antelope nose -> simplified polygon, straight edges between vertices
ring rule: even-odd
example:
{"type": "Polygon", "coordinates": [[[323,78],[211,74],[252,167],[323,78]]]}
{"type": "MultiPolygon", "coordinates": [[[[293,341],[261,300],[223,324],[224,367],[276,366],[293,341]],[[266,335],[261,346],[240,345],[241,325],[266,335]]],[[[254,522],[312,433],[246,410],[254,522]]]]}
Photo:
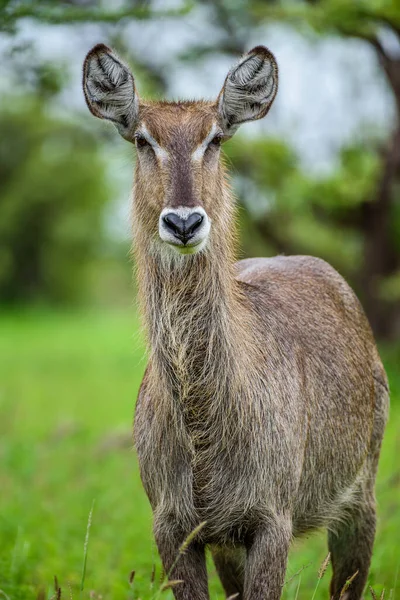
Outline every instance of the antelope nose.
{"type": "Polygon", "coordinates": [[[166,228],[177,238],[185,244],[191,239],[199,228],[203,221],[203,215],[195,212],[190,214],[186,220],[182,218],[177,214],[173,212],[163,215],[163,221],[166,228]]]}

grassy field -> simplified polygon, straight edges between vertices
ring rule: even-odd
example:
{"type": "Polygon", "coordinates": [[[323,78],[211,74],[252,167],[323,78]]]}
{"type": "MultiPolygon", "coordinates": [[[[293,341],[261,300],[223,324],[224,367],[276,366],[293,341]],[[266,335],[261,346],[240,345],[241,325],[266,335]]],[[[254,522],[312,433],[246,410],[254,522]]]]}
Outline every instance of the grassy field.
{"type": "MultiPolygon", "coordinates": [[[[145,365],[143,347],[134,310],[130,313],[50,313],[7,314],[0,317],[0,595],[11,600],[49,598],[54,594],[53,577],[57,576],[63,591],[63,598],[151,599],[156,595],[159,584],[160,568],[151,532],[151,514],[141,483],[131,441],[131,424],[135,399],[145,365]],[[87,554],[87,568],[83,592],[80,591],[87,520],[93,501],[94,505],[87,554]],[[134,587],[130,586],[128,579],[131,570],[135,570],[134,587]]],[[[392,410],[383,450],[377,492],[379,507],[379,527],[369,582],[379,591],[384,587],[394,600],[400,600],[400,546],[398,539],[400,526],[400,353],[392,349],[383,351],[392,386],[392,410]]],[[[318,568],[327,554],[325,536],[321,534],[296,543],[291,553],[287,575],[288,579],[305,566],[284,588],[284,598],[294,599],[299,585],[298,598],[312,599],[317,582],[318,568]]],[[[211,598],[223,597],[211,563],[211,598]]],[[[317,589],[314,599],[327,597],[329,570],[317,589]]],[[[163,593],[163,598],[172,597],[171,591],[163,593]]]]}

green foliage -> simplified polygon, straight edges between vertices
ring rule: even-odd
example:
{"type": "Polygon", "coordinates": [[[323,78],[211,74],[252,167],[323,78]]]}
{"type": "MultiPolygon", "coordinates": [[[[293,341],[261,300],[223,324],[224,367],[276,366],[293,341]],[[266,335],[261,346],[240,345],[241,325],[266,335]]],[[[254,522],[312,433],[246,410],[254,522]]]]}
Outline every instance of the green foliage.
{"type": "Polygon", "coordinates": [[[84,296],[88,267],[101,246],[103,239],[102,210],[109,196],[104,174],[105,166],[99,154],[95,137],[77,122],[51,116],[46,106],[33,97],[17,98],[10,97],[3,102],[0,114],[0,128],[2,132],[0,143],[0,297],[3,302],[47,301],[58,302],[72,301],[84,296]]]}
{"type": "MultiPolygon", "coordinates": [[[[139,334],[139,323],[135,313],[56,313],[32,312],[25,314],[16,312],[0,315],[0,490],[7,492],[0,494],[0,588],[13,600],[36,600],[39,588],[45,588],[45,599],[54,595],[53,580],[55,574],[63,591],[62,598],[69,598],[68,581],[75,600],[80,598],[85,539],[89,514],[94,498],[95,502],[90,532],[83,599],[101,597],[116,600],[153,599],[159,586],[161,570],[152,536],[151,512],[141,482],[135,455],[132,451],[131,425],[134,403],[145,365],[143,340],[139,334]],[[135,573],[132,590],[127,579],[133,569],[135,573]]],[[[396,578],[399,561],[397,534],[400,524],[400,468],[398,460],[400,413],[399,346],[385,349],[383,354],[392,390],[391,416],[384,442],[377,487],[379,524],[369,583],[378,591],[395,589],[394,598],[400,594],[400,577],[396,578]]],[[[283,600],[293,600],[300,582],[299,598],[311,598],[316,586],[319,569],[327,553],[325,535],[318,535],[296,543],[291,551],[283,600]]],[[[223,598],[213,565],[209,562],[211,596],[214,600],[223,598]]],[[[330,567],[318,587],[315,599],[328,597],[330,567]]],[[[160,596],[172,600],[172,593],[167,591],[160,596]]]]}
{"type": "Polygon", "coordinates": [[[262,137],[254,138],[247,138],[238,134],[225,146],[228,156],[232,161],[234,171],[238,171],[247,177],[251,178],[257,185],[266,190],[275,191],[281,191],[284,187],[288,178],[298,175],[299,168],[297,159],[292,150],[282,140],[262,137]]]}
{"type": "MultiPolygon", "coordinates": [[[[398,184],[398,168],[394,144],[389,139],[378,153],[375,140],[364,139],[341,151],[336,171],[328,176],[317,178],[306,172],[292,150],[279,140],[237,138],[226,147],[236,174],[237,191],[242,204],[242,236],[245,255],[288,253],[310,253],[325,258],[343,273],[356,288],[378,336],[387,337],[400,329],[400,312],[395,308],[400,296],[400,208],[398,184]],[[380,222],[390,224],[380,236],[380,222]]],[[[249,32],[261,31],[264,25],[279,22],[296,27],[308,36],[312,31],[322,35],[340,35],[365,40],[376,53],[382,70],[399,106],[398,67],[395,54],[390,49],[394,43],[383,44],[383,32],[392,36],[392,41],[400,36],[400,6],[390,0],[304,0],[245,1],[213,0],[184,1],[167,8],[147,2],[123,0],[113,7],[97,0],[60,2],[50,1],[0,0],[0,29],[15,32],[18,20],[28,17],[50,24],[59,23],[70,24],[90,21],[116,25],[107,30],[108,43],[116,46],[124,57],[130,54],[123,27],[129,20],[162,19],[170,24],[173,36],[174,19],[187,13],[200,4],[207,5],[202,14],[212,25],[212,35],[200,38],[196,45],[188,44],[177,59],[194,62],[207,55],[225,53],[235,57],[248,48],[249,32]]],[[[62,70],[30,59],[19,64],[22,79],[44,102],[61,88],[64,76],[62,70]]],[[[142,95],[156,96],[168,88],[168,74],[163,64],[159,66],[150,52],[135,52],[131,61],[140,82],[139,90],[142,95]]],[[[46,281],[54,278],[54,272],[65,272],[68,280],[70,269],[60,261],[60,269],[54,266],[57,254],[45,253],[53,266],[44,268],[46,281]]],[[[10,252],[0,251],[0,293],[2,272],[10,267],[10,252]]],[[[62,289],[55,297],[73,298],[74,294],[62,289]]],[[[26,289],[20,294],[10,294],[10,302],[27,293],[26,289]]],[[[83,289],[84,269],[81,264],[82,282],[74,287],[83,289]]],[[[78,250],[81,239],[76,247],[70,247],[70,257],[78,250]]],[[[25,287],[34,288],[22,272],[27,282],[25,287]]],[[[37,110],[43,117],[46,108],[37,110]]],[[[12,56],[13,64],[18,64],[17,57],[12,56]]],[[[81,198],[86,191],[82,185],[81,198]]],[[[27,217],[20,211],[21,220],[27,217]]],[[[43,296],[50,296],[46,288],[43,296]]]]}
{"type": "Polygon", "coordinates": [[[160,9],[154,11],[150,3],[139,0],[131,2],[127,1],[118,2],[115,9],[112,3],[107,3],[96,0],[90,0],[85,2],[60,0],[0,0],[0,30],[13,31],[18,20],[29,17],[51,24],[85,22],[117,23],[124,19],[133,18],[140,20],[148,19],[153,16],[164,17],[172,17],[183,16],[193,7],[190,1],[182,2],[181,7],[164,10],[160,9]]]}
{"type": "MultiPolygon", "coordinates": [[[[255,255],[260,249],[257,236],[262,236],[263,241],[269,243],[268,249],[271,256],[277,252],[317,255],[329,261],[357,287],[357,275],[362,265],[365,238],[360,226],[364,203],[373,198],[380,174],[380,159],[374,142],[356,143],[343,149],[339,155],[337,168],[328,175],[318,176],[305,172],[292,150],[279,139],[249,138],[238,135],[224,147],[234,174],[239,181],[237,188],[240,201],[248,215],[242,228],[242,237],[246,254],[255,255]],[[252,195],[256,195],[256,206],[249,201],[252,195]]],[[[400,238],[400,212],[393,209],[392,227],[395,237],[400,238]]],[[[398,290],[396,277],[386,286],[392,295],[398,290]]]]}
{"type": "Polygon", "coordinates": [[[301,3],[295,0],[273,2],[268,4],[259,0],[252,0],[250,8],[250,12],[254,20],[264,19],[285,21],[304,29],[306,25],[311,25],[313,29],[321,33],[332,32],[339,32],[345,35],[352,35],[367,39],[375,36],[380,27],[389,23],[395,27],[400,27],[400,9],[398,4],[392,0],[354,0],[350,3],[346,0],[309,0],[301,3]]]}

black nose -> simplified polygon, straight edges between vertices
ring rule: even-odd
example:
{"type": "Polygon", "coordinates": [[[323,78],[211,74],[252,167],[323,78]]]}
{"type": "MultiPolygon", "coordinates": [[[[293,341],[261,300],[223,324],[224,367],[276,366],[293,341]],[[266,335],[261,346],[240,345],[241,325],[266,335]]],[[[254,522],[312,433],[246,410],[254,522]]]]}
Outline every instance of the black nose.
{"type": "Polygon", "coordinates": [[[167,229],[174,234],[174,236],[185,244],[193,237],[203,221],[203,216],[199,213],[193,212],[187,219],[183,219],[173,212],[171,212],[163,216],[163,222],[167,229]]]}

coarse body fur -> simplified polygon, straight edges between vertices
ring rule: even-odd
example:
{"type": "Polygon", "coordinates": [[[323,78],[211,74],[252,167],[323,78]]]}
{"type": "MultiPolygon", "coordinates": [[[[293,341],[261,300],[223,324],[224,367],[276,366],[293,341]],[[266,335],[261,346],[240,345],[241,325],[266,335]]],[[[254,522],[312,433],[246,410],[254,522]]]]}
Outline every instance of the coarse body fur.
{"type": "MultiPolygon", "coordinates": [[[[239,565],[228,569],[227,593],[242,593],[244,568],[242,548],[249,548],[262,523],[270,550],[269,567],[277,573],[276,589],[282,586],[280,570],[273,562],[285,563],[287,549],[292,538],[320,526],[329,528],[329,544],[337,574],[331,590],[335,599],[348,578],[359,569],[350,597],[358,598],[365,584],[373,542],[375,522],[374,482],[388,404],[388,390],[385,374],[361,306],[343,279],[326,262],[310,257],[282,257],[239,261],[236,265],[212,260],[216,257],[212,253],[190,257],[184,265],[146,260],[145,273],[139,271],[146,303],[151,345],[150,363],[139,394],[135,422],[135,437],[144,485],[154,510],[156,536],[166,536],[179,541],[173,551],[201,521],[207,523],[198,535],[196,547],[212,544],[217,562],[229,558],[239,565]],[[351,542],[347,536],[356,523],[360,533],[351,542]],[[345,557],[334,549],[344,545],[345,557]]],[[[204,569],[203,557],[196,557],[204,569]]]]}
{"type": "Polygon", "coordinates": [[[149,362],[139,394],[135,418],[135,441],[143,483],[154,512],[154,533],[166,573],[179,582],[173,589],[177,600],[208,600],[205,546],[210,546],[226,595],[248,600],[280,600],[291,539],[315,528],[326,527],[333,566],[331,597],[337,600],[347,579],[358,573],[346,593],[346,600],[360,600],[366,582],[375,534],[374,484],[388,407],[388,384],[367,319],[354,293],[336,271],[321,259],[303,256],[250,259],[235,263],[235,207],[219,151],[220,140],[229,138],[241,122],[265,116],[277,90],[277,67],[273,55],[264,47],[253,48],[229,73],[217,102],[139,102],[130,71],[110,49],[100,44],[90,52],[85,62],[84,87],[89,108],[97,116],[113,120],[124,137],[136,143],[138,154],[135,177],[133,212],[134,244],[140,300],[149,342],[149,362]],[[189,215],[196,224],[195,244],[187,243],[189,215]],[[180,555],[180,546],[200,523],[205,523],[180,555]]]}

